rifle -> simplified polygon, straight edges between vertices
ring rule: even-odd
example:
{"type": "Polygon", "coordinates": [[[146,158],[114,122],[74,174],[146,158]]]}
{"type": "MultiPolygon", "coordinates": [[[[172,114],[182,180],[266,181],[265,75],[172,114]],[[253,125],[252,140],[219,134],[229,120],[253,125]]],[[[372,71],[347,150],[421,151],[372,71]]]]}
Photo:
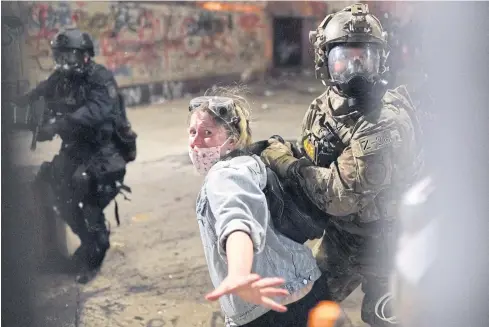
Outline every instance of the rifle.
{"type": "Polygon", "coordinates": [[[328,131],[330,136],[328,140],[328,141],[333,143],[334,147],[341,153],[345,148],[345,147],[342,140],[334,129],[329,123],[330,122],[325,122],[324,125],[328,131]]]}
{"type": "Polygon", "coordinates": [[[321,139],[317,141],[318,143],[316,156],[315,161],[318,166],[323,167],[329,167],[330,164],[337,159],[340,154],[344,151],[345,147],[341,139],[333,127],[328,122],[324,122],[323,126],[327,129],[328,133],[326,137],[321,139]]]}
{"type": "Polygon", "coordinates": [[[32,103],[29,107],[29,122],[32,130],[32,134],[31,145],[30,147],[31,151],[35,151],[37,147],[37,141],[39,132],[45,121],[46,112],[47,106],[45,101],[43,97],[41,97],[32,103]]]}

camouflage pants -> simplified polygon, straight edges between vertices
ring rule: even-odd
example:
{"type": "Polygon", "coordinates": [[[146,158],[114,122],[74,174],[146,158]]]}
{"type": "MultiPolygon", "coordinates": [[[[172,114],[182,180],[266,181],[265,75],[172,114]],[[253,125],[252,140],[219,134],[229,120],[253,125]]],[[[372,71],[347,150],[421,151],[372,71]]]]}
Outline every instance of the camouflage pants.
{"type": "MultiPolygon", "coordinates": [[[[316,245],[313,250],[315,257],[322,272],[327,275],[326,282],[331,293],[332,300],[340,302],[347,298],[360,284],[365,295],[362,302],[361,315],[363,321],[373,327],[391,326],[377,317],[375,313],[375,306],[378,300],[389,291],[390,253],[391,238],[387,239],[388,235],[375,238],[358,236],[345,231],[333,223],[328,223],[323,238],[316,245]]],[[[391,312],[385,314],[390,316],[391,312]]]]}

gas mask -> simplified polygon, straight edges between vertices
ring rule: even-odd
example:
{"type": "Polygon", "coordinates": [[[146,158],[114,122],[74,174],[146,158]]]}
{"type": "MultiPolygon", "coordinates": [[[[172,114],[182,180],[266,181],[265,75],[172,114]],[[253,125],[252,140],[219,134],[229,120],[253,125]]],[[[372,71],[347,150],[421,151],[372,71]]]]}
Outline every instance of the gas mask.
{"type": "Polygon", "coordinates": [[[338,45],[331,49],[328,55],[328,69],[330,77],[333,83],[337,88],[338,93],[348,99],[350,106],[358,105],[363,106],[369,101],[374,101],[379,100],[384,94],[387,88],[387,82],[381,78],[380,70],[382,65],[380,50],[374,46],[359,43],[358,45],[344,44],[338,45]]]}
{"type": "MultiPolygon", "coordinates": [[[[196,97],[190,101],[189,110],[190,112],[203,106],[207,107],[214,114],[216,119],[221,119],[232,128],[239,130],[239,125],[240,119],[236,111],[236,108],[233,99],[225,97],[209,96],[196,97]]],[[[221,145],[207,148],[189,147],[189,156],[195,169],[199,174],[204,175],[210,170],[213,165],[219,161],[222,156],[228,154],[230,150],[224,150],[225,146],[228,145],[231,138],[229,138],[221,145]]]]}
{"type": "Polygon", "coordinates": [[[55,63],[55,69],[64,73],[83,73],[86,62],[86,58],[82,51],[78,49],[62,48],[56,48],[52,50],[55,63]]]}

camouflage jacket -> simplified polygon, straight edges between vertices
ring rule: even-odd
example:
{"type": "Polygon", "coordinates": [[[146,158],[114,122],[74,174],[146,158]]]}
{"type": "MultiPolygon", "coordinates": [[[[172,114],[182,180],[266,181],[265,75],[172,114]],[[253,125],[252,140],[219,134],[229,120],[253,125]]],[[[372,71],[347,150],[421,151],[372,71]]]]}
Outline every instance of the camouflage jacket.
{"type": "Polygon", "coordinates": [[[312,202],[329,215],[346,230],[359,235],[372,233],[365,230],[365,224],[378,221],[382,219],[393,220],[397,217],[398,202],[402,193],[416,177],[421,168],[421,159],[419,143],[420,132],[414,109],[406,89],[402,86],[394,90],[388,91],[383,98],[381,107],[377,110],[372,110],[365,114],[348,111],[346,100],[338,95],[330,88],[312,102],[303,120],[298,146],[309,158],[314,158],[315,147],[311,145],[309,136],[313,135],[317,138],[325,137],[326,130],[323,125],[325,121],[329,122],[341,139],[344,149],[336,160],[327,167],[307,166],[300,168],[298,178],[302,187],[312,202]]]}

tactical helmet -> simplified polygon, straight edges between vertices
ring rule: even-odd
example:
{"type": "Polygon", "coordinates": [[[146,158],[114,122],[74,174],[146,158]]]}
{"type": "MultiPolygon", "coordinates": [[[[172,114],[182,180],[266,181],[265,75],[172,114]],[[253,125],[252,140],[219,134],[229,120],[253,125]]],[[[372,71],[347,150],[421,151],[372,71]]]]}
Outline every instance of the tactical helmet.
{"type": "Polygon", "coordinates": [[[379,54],[378,62],[375,64],[376,68],[376,75],[380,76],[386,71],[385,62],[387,57],[386,53],[387,45],[387,34],[383,29],[380,22],[376,17],[369,13],[368,5],[359,3],[347,7],[339,12],[327,16],[320,24],[316,30],[309,33],[309,40],[313,44],[315,52],[315,62],[316,78],[321,79],[325,85],[334,85],[338,86],[338,81],[333,78],[328,67],[328,57],[332,49],[338,46],[353,46],[360,45],[369,47],[378,50],[379,54]]]}
{"type": "Polygon", "coordinates": [[[74,71],[81,72],[88,61],[88,59],[95,56],[93,41],[88,33],[83,32],[76,28],[68,28],[57,33],[51,42],[51,47],[56,65],[56,69],[67,71],[74,71]]]}

